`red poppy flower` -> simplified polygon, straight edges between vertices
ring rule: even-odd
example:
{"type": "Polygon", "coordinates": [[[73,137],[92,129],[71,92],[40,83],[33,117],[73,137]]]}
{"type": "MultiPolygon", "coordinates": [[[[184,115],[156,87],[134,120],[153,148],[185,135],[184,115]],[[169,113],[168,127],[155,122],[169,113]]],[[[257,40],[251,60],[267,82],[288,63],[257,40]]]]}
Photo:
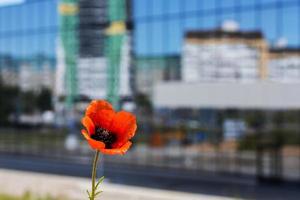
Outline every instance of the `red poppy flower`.
{"type": "Polygon", "coordinates": [[[82,119],[82,124],[87,129],[81,131],[83,135],[88,142],[91,148],[98,150],[103,153],[112,155],[117,154],[125,154],[132,144],[129,140],[134,136],[137,128],[136,119],[134,115],[130,113],[125,111],[115,112],[111,104],[106,101],[102,100],[93,100],[87,108],[85,115],[82,119]]]}

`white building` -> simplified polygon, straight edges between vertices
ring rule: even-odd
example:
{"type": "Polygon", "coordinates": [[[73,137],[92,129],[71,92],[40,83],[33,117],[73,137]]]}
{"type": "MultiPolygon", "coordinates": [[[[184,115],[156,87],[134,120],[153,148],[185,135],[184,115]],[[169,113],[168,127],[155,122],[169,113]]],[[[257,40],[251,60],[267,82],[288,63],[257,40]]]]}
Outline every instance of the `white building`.
{"type": "Polygon", "coordinates": [[[42,88],[46,88],[52,91],[54,91],[55,87],[55,72],[54,65],[55,65],[53,60],[49,59],[50,60],[45,60],[41,66],[41,68],[39,72],[40,76],[41,86],[42,88]]]}
{"type": "Polygon", "coordinates": [[[166,55],[164,56],[140,56],[135,58],[136,76],[135,75],[136,87],[136,91],[139,93],[144,94],[148,96],[153,96],[153,90],[155,85],[161,82],[180,80],[180,55],[166,55]]]}
{"type": "Polygon", "coordinates": [[[106,98],[107,90],[106,91],[107,85],[107,59],[104,57],[93,57],[89,58],[79,58],[78,60],[77,77],[77,86],[78,94],[86,96],[92,99],[106,98]]]}
{"type": "Polygon", "coordinates": [[[3,84],[11,86],[17,86],[18,84],[18,64],[17,60],[9,56],[1,56],[0,59],[0,78],[3,84]]]}
{"type": "MultiPolygon", "coordinates": [[[[107,58],[103,56],[97,57],[78,57],[77,64],[76,78],[77,90],[78,95],[86,96],[91,99],[102,99],[107,97],[108,81],[108,62],[107,58]]],[[[130,96],[132,92],[130,84],[131,84],[131,60],[130,53],[131,47],[130,42],[130,38],[127,34],[124,38],[120,53],[121,53],[119,77],[119,96],[130,96]]],[[[56,71],[55,92],[56,96],[66,96],[65,84],[66,84],[65,80],[66,66],[65,62],[64,51],[60,42],[58,40],[56,49],[57,59],[56,71]]]]}
{"type": "Polygon", "coordinates": [[[182,58],[182,78],[184,82],[215,81],[233,81],[250,82],[265,78],[266,69],[265,66],[267,51],[267,46],[260,32],[247,32],[235,31],[214,30],[210,31],[195,31],[187,32],[183,45],[182,58]]]}
{"type": "Polygon", "coordinates": [[[18,80],[18,84],[21,90],[24,91],[31,91],[38,92],[42,89],[45,88],[51,90],[49,91],[54,91],[55,84],[54,79],[55,81],[55,74],[54,63],[53,59],[45,57],[36,57],[26,60],[20,61],[19,65],[18,80]]]}
{"type": "Polygon", "coordinates": [[[119,94],[121,97],[124,96],[128,96],[132,95],[131,83],[132,79],[131,71],[130,66],[131,68],[131,57],[130,53],[131,49],[131,39],[128,33],[126,36],[124,36],[123,42],[121,50],[120,72],[119,89],[119,94]]]}
{"type": "Polygon", "coordinates": [[[56,42],[56,58],[57,60],[56,64],[55,83],[55,91],[54,93],[56,97],[59,97],[65,95],[66,91],[65,86],[65,72],[66,68],[65,61],[65,56],[63,48],[60,39],[57,39],[56,42]]]}
{"type": "Polygon", "coordinates": [[[268,76],[269,79],[273,81],[288,82],[300,82],[300,49],[283,48],[281,49],[271,49],[269,55],[268,76]]]}
{"type": "Polygon", "coordinates": [[[19,85],[21,90],[24,91],[35,91],[39,88],[37,86],[38,84],[38,75],[36,72],[36,70],[33,70],[33,66],[28,62],[24,62],[26,61],[22,62],[21,61],[19,68],[19,85]]]}

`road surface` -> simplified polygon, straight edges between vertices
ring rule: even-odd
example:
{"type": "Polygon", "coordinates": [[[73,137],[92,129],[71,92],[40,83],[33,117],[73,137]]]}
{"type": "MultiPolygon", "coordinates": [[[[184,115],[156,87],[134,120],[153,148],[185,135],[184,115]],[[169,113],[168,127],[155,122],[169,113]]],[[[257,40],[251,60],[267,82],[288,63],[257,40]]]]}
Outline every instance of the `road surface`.
{"type": "MultiPolygon", "coordinates": [[[[121,165],[105,163],[104,165],[104,169],[99,169],[99,173],[103,173],[108,181],[112,183],[123,184],[137,186],[186,192],[234,198],[257,199],[278,199],[293,200],[300,199],[300,187],[299,183],[256,183],[254,179],[250,177],[229,176],[224,174],[213,174],[201,172],[195,172],[180,170],[163,169],[144,167],[140,167],[125,165],[121,165]]],[[[91,167],[90,162],[76,162],[69,160],[54,160],[31,157],[26,157],[14,155],[0,155],[0,168],[39,172],[81,177],[90,177],[90,173],[91,167]]]]}

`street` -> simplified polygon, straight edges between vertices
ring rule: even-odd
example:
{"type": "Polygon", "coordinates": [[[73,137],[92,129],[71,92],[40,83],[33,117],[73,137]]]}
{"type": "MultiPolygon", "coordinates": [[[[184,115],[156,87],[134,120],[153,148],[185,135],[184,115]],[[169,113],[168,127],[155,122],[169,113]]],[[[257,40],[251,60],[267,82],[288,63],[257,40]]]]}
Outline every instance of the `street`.
{"type": "MultiPolygon", "coordinates": [[[[299,183],[257,183],[253,177],[241,177],[223,174],[213,174],[197,171],[187,171],[171,169],[161,169],[145,167],[140,167],[125,165],[119,166],[115,164],[104,163],[104,169],[99,169],[98,174],[104,173],[107,182],[119,184],[162,189],[194,193],[234,198],[257,199],[299,199],[296,197],[300,195],[299,187],[299,183]]],[[[90,164],[86,162],[85,163],[37,158],[33,157],[22,157],[14,155],[0,155],[0,168],[39,172],[72,176],[81,177],[90,177],[90,164]]]]}

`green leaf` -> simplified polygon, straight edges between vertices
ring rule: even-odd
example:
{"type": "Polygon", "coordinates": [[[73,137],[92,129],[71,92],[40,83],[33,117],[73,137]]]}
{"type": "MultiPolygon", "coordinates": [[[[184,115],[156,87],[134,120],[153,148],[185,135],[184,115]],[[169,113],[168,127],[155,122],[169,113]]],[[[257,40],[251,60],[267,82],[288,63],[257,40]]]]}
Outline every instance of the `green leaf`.
{"type": "Polygon", "coordinates": [[[97,189],[100,183],[103,182],[104,178],[106,177],[102,176],[98,181],[95,187],[95,189],[97,189]]]}
{"type": "Polygon", "coordinates": [[[86,191],[87,193],[89,198],[91,198],[90,195],[90,193],[87,189],[86,191]]]}
{"type": "Polygon", "coordinates": [[[95,193],[95,197],[99,195],[99,194],[103,192],[104,191],[99,191],[95,193]]]}

